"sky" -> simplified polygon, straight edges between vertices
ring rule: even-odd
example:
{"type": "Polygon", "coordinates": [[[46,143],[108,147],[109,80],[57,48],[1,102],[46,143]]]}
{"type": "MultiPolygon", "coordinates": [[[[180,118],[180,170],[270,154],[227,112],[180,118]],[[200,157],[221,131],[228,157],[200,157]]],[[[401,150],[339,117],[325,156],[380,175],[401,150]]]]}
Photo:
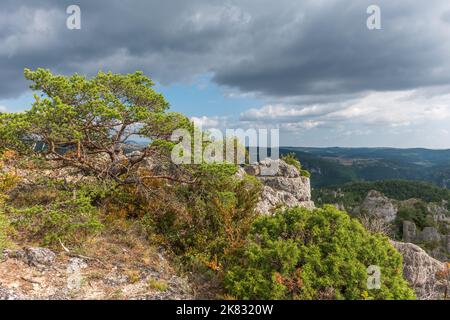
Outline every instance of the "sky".
{"type": "Polygon", "coordinates": [[[450,148],[450,2],[446,0],[361,0],[357,1],[337,0],[270,1],[266,0],[67,0],[2,0],[0,10],[0,111],[17,112],[30,108],[33,98],[22,69],[44,67],[55,73],[68,75],[76,72],[88,76],[95,75],[99,70],[126,73],[141,70],[155,81],[157,90],[165,95],[173,111],[183,112],[205,128],[280,128],[280,144],[285,146],[400,147],[450,148]],[[66,8],[74,4],[81,8],[81,30],[68,30],[66,8]],[[381,29],[370,30],[367,26],[367,9],[371,4],[380,7],[381,29]]]}

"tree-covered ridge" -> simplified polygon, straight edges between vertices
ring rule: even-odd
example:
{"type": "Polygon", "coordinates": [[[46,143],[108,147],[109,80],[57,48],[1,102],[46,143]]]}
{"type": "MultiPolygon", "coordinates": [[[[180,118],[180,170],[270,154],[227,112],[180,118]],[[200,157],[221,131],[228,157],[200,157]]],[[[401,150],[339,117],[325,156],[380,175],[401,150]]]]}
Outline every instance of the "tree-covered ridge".
{"type": "Polygon", "coordinates": [[[295,153],[301,161],[304,168],[311,172],[312,180],[312,186],[316,188],[335,186],[351,182],[364,181],[396,180],[426,181],[441,187],[449,188],[450,184],[450,150],[406,149],[384,148],[316,148],[284,147],[280,149],[281,154],[295,153]]]}
{"type": "Polygon", "coordinates": [[[384,180],[386,181],[364,182],[355,182],[344,184],[339,186],[313,189],[312,193],[313,199],[318,205],[337,203],[344,205],[344,207],[350,210],[361,203],[367,195],[370,190],[376,190],[382,193],[389,198],[401,201],[412,199],[419,199],[425,202],[431,202],[440,203],[447,200],[450,204],[450,190],[438,187],[426,182],[403,180],[384,180]]]}

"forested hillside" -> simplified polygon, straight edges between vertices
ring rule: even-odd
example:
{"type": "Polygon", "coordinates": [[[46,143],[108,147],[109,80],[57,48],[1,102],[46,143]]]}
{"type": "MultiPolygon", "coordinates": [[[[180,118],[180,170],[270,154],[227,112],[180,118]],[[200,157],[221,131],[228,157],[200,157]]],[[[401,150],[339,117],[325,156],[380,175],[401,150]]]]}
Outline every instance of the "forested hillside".
{"type": "Polygon", "coordinates": [[[280,153],[287,153],[294,152],[302,162],[303,167],[312,173],[312,187],[325,187],[344,184],[349,182],[403,179],[429,182],[445,189],[450,186],[450,150],[406,149],[382,148],[312,148],[288,147],[280,149],[280,153]]]}
{"type": "Polygon", "coordinates": [[[441,203],[442,201],[446,201],[450,203],[450,190],[438,187],[426,182],[402,180],[383,180],[385,181],[365,182],[354,182],[345,184],[338,186],[333,186],[322,188],[317,188],[312,191],[313,199],[317,205],[336,203],[342,203],[347,208],[352,208],[361,203],[367,195],[370,190],[375,190],[382,193],[389,198],[401,201],[414,198],[429,202],[441,203]]]}

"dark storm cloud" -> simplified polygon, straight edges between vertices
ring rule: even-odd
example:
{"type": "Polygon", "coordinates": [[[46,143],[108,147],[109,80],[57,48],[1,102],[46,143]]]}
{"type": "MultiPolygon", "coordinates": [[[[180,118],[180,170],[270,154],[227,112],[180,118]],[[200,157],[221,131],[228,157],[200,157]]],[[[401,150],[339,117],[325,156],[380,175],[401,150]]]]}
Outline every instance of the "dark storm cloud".
{"type": "Polygon", "coordinates": [[[277,96],[346,94],[369,90],[397,90],[448,83],[450,79],[449,48],[450,25],[443,23],[440,18],[443,8],[450,8],[450,3],[446,1],[421,2],[417,1],[359,1],[351,6],[349,1],[319,2],[324,5],[304,5],[300,8],[293,8],[285,15],[269,21],[272,27],[266,27],[265,37],[273,39],[256,45],[251,58],[220,69],[216,73],[215,80],[220,83],[239,87],[243,91],[259,91],[263,93],[277,96]],[[366,7],[373,2],[381,6],[382,30],[369,31],[366,27],[366,7]],[[295,21],[286,28],[286,21],[295,21]]]}
{"type": "Polygon", "coordinates": [[[235,7],[220,5],[220,1],[147,1],[141,0],[127,1],[77,1],[82,11],[82,29],[78,31],[66,29],[66,9],[73,1],[49,1],[7,1],[3,3],[0,15],[0,60],[1,78],[0,95],[4,97],[22,92],[26,87],[22,74],[24,67],[35,68],[41,66],[63,73],[76,72],[91,74],[101,69],[119,72],[132,72],[136,70],[143,70],[155,79],[164,83],[188,79],[200,73],[210,72],[215,64],[223,60],[219,52],[238,30],[241,18],[239,10],[235,7]]]}
{"type": "Polygon", "coordinates": [[[105,1],[62,1],[58,0],[36,1],[7,1],[2,1],[0,16],[0,97],[14,96],[26,90],[27,85],[22,76],[23,67],[35,68],[40,66],[64,73],[78,72],[92,74],[100,69],[121,72],[143,71],[162,83],[185,81],[198,74],[212,73],[215,82],[246,92],[254,92],[273,97],[316,97],[322,101],[338,95],[354,95],[367,90],[389,90],[406,89],[450,83],[449,51],[450,27],[449,19],[450,5],[447,0],[423,1],[322,1],[318,0],[296,1],[214,1],[210,0],[174,1],[105,1]],[[82,12],[82,31],[72,31],[65,28],[66,7],[74,3],[80,5],[82,12]],[[381,7],[383,30],[369,31],[366,27],[366,7],[374,2],[381,7]]]}

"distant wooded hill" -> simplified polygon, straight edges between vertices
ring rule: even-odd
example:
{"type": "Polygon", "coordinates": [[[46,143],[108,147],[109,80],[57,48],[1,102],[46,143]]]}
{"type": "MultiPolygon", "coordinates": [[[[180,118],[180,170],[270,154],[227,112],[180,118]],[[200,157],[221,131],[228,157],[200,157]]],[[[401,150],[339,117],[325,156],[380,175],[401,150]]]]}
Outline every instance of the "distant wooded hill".
{"type": "Polygon", "coordinates": [[[311,172],[311,182],[313,187],[317,188],[322,187],[342,185],[346,183],[358,181],[373,181],[399,179],[425,181],[444,188],[450,188],[450,150],[434,150],[418,148],[412,149],[378,148],[318,148],[296,147],[282,147],[279,152],[283,154],[294,152],[300,160],[304,168],[311,172]]]}
{"type": "Polygon", "coordinates": [[[370,190],[377,190],[389,198],[401,201],[412,199],[419,199],[427,203],[441,203],[445,200],[450,207],[450,190],[437,187],[429,183],[417,181],[399,180],[383,180],[385,181],[367,182],[352,182],[340,186],[319,188],[315,189],[312,193],[313,201],[319,206],[325,204],[340,203],[347,209],[351,209],[360,204],[367,195],[370,190]]]}

